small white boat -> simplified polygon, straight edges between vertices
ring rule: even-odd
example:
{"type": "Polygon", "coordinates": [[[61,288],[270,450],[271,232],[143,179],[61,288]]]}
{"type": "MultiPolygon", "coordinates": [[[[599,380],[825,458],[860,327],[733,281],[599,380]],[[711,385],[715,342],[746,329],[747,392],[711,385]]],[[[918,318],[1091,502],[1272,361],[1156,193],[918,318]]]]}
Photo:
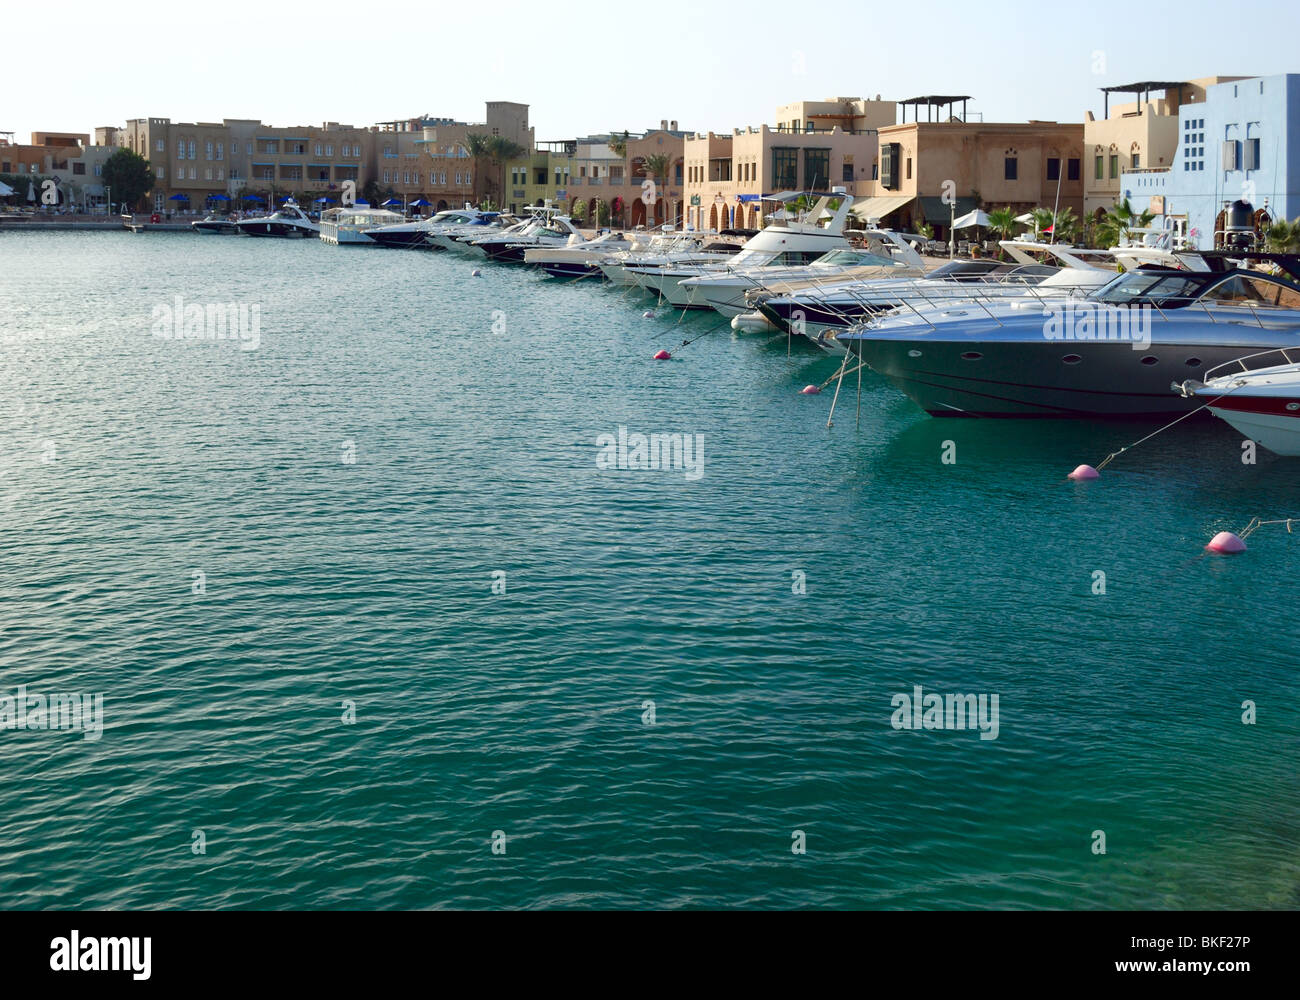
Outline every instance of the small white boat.
{"type": "Polygon", "coordinates": [[[322,214],[319,234],[321,241],[334,245],[375,245],[374,241],[367,235],[367,231],[400,224],[406,221],[401,214],[386,209],[355,205],[331,209],[322,214]]]}
{"type": "Polygon", "coordinates": [[[1207,373],[1204,382],[1191,381],[1173,385],[1174,390],[1207,404],[1211,413],[1224,420],[1240,433],[1278,455],[1289,457],[1300,457],[1300,348],[1271,351],[1245,357],[1207,373]],[[1285,363],[1251,369],[1246,362],[1276,360],[1280,357],[1285,363]],[[1220,374],[1225,369],[1241,369],[1220,374]]]}

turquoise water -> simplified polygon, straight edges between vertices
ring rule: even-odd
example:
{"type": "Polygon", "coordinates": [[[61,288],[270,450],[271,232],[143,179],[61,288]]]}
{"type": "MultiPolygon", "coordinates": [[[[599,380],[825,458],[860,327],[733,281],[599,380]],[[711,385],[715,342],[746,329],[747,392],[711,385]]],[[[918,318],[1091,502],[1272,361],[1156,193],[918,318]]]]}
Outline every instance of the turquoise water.
{"type": "Polygon", "coordinates": [[[1296,600],[1300,539],[1266,527],[1239,558],[1200,555],[1214,531],[1300,512],[1295,463],[1265,454],[1244,466],[1238,435],[1217,421],[1178,427],[1116,461],[1097,483],[1069,484],[1063,473],[1143,436],[1141,425],[931,420],[873,374],[848,389],[828,430],[829,398],[798,395],[838,363],[803,345],[718,329],[662,364],[651,354],[718,325],[715,315],[641,317],[653,301],[458,257],[183,234],[0,234],[0,329],[5,446],[0,454],[0,691],[103,693],[103,733],[0,730],[0,880],[8,907],[1293,907],[1300,903],[1296,600]],[[153,308],[177,297],[259,307],[260,346],[153,337],[153,308]],[[895,730],[892,699],[919,684],[926,692],[998,694],[999,732],[895,730]],[[597,468],[598,437],[627,432],[703,435],[703,472],[597,468]]]}

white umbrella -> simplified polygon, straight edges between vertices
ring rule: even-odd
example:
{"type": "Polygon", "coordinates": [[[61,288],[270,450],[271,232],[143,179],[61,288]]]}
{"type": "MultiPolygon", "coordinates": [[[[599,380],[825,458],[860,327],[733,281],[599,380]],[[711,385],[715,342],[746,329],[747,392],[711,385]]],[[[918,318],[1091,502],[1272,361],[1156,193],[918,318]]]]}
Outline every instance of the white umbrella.
{"type": "Polygon", "coordinates": [[[13,188],[1,181],[0,182],[0,197],[7,197],[11,196],[15,193],[13,188]]]}
{"type": "Polygon", "coordinates": [[[1026,213],[1014,219],[1015,222],[1027,225],[1033,225],[1035,221],[1034,216],[1030,213],[1026,213]]]}
{"type": "Polygon", "coordinates": [[[36,202],[35,185],[34,181],[28,184],[27,196],[26,200],[30,203],[36,202]]]}
{"type": "Polygon", "coordinates": [[[987,227],[990,223],[989,216],[981,210],[976,209],[957,219],[953,224],[953,229],[964,229],[974,227],[987,227]]]}

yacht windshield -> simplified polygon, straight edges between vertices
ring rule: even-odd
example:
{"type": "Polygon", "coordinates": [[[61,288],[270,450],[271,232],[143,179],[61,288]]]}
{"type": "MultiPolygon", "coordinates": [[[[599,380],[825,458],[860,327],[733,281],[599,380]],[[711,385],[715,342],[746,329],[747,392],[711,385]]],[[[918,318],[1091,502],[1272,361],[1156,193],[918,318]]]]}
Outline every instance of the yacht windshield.
{"type": "Polygon", "coordinates": [[[1176,308],[1184,306],[1197,298],[1204,284],[1204,279],[1180,274],[1140,271],[1121,275],[1090,295],[1096,301],[1112,304],[1127,304],[1137,302],[1151,303],[1159,308],[1176,308]]]}
{"type": "Polygon", "coordinates": [[[847,249],[842,249],[829,252],[813,263],[815,267],[873,266],[889,267],[894,266],[905,266],[902,262],[867,251],[847,249]]]}

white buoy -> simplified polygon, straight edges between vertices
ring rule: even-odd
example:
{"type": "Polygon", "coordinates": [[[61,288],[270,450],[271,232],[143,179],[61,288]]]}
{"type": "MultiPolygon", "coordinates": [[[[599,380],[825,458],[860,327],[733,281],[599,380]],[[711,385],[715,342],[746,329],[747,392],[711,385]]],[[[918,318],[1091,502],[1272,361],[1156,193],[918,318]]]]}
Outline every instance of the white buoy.
{"type": "Polygon", "coordinates": [[[476,268],[472,272],[471,277],[481,277],[481,270],[476,268]]]}
{"type": "Polygon", "coordinates": [[[647,310],[643,312],[643,318],[649,319],[654,317],[654,312],[651,310],[647,310]]]}

